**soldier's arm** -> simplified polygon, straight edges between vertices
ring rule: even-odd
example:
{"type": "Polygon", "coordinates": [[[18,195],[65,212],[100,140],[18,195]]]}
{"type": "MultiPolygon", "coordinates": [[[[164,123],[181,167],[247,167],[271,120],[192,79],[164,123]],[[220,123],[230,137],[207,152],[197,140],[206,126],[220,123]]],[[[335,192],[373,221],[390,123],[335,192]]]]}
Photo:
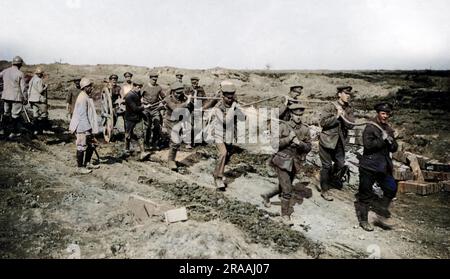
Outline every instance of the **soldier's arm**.
{"type": "MultiPolygon", "coordinates": [[[[355,122],[355,119],[353,109],[350,109],[346,111],[345,118],[350,122],[355,122]]],[[[347,129],[353,129],[354,127],[354,125],[351,125],[349,124],[345,121],[343,121],[344,125],[347,129]]]]}
{"type": "Polygon", "coordinates": [[[26,87],[25,78],[23,74],[21,74],[20,79],[20,84],[22,96],[26,99],[28,99],[27,96],[26,87]]]}
{"type": "Polygon", "coordinates": [[[368,149],[369,150],[374,150],[382,148],[386,145],[386,142],[382,139],[381,132],[375,126],[368,124],[364,130],[363,133],[363,142],[364,148],[368,149]]]}
{"type": "Polygon", "coordinates": [[[307,130],[305,133],[305,134],[304,138],[300,140],[300,144],[299,145],[303,152],[308,153],[311,151],[312,147],[312,140],[311,133],[309,129],[310,128],[306,128],[307,130]]]}
{"type": "Polygon", "coordinates": [[[279,130],[279,149],[283,149],[289,146],[291,143],[294,137],[293,138],[288,127],[284,123],[280,123],[279,130]]]}
{"type": "Polygon", "coordinates": [[[322,128],[326,128],[326,129],[335,127],[339,125],[339,121],[337,116],[336,109],[332,104],[327,104],[322,112],[320,121],[320,125],[322,128]]]}

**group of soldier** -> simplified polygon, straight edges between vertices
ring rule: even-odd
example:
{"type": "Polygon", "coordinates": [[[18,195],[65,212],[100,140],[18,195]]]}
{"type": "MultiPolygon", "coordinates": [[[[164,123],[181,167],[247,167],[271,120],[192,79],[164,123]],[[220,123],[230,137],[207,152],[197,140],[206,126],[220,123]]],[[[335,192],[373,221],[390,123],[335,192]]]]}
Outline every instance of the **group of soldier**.
{"type": "MultiPolygon", "coordinates": [[[[222,81],[218,92],[208,97],[200,85],[198,77],[192,77],[190,86],[183,84],[181,73],[176,73],[176,79],[170,86],[170,91],[166,95],[158,82],[158,73],[152,71],[148,76],[148,80],[133,79],[132,73],[124,73],[125,82],[122,86],[118,86],[118,75],[112,74],[102,90],[102,102],[101,117],[106,141],[115,138],[118,118],[123,117],[125,136],[125,155],[132,154],[131,146],[133,141],[137,141],[140,151],[140,159],[144,160],[151,154],[147,151],[161,148],[163,129],[169,134],[170,140],[168,158],[168,167],[172,170],[177,170],[176,155],[182,144],[187,143],[186,148],[194,148],[196,143],[202,143],[202,131],[194,128],[196,112],[202,114],[204,110],[210,110],[210,124],[216,131],[236,126],[232,124],[238,121],[245,121],[246,115],[236,97],[236,86],[230,81],[222,81]],[[181,115],[177,112],[181,109],[188,111],[189,115],[181,115]],[[188,137],[182,132],[189,129],[188,137]]],[[[392,176],[393,168],[390,153],[395,152],[398,148],[394,135],[394,131],[388,123],[393,107],[388,103],[379,103],[374,108],[377,116],[367,123],[363,133],[364,150],[359,165],[359,189],[356,195],[355,210],[361,227],[367,231],[373,231],[373,227],[368,221],[368,212],[373,210],[377,215],[376,223],[384,228],[391,229],[389,208],[397,190],[396,183],[392,176]],[[376,182],[383,191],[383,196],[375,194],[372,187],[376,182]]],[[[262,195],[264,206],[270,206],[271,197],[279,195],[281,203],[281,215],[284,222],[292,226],[291,215],[294,210],[294,181],[297,174],[301,172],[307,155],[311,150],[312,139],[309,127],[302,120],[308,101],[301,98],[303,86],[294,84],[280,106],[279,123],[278,144],[270,162],[278,177],[279,186],[262,195]]],[[[323,199],[330,202],[334,200],[329,189],[342,187],[349,170],[345,163],[345,154],[348,132],[355,124],[351,99],[355,94],[351,86],[346,85],[337,87],[336,100],[328,103],[323,107],[320,116],[319,154],[321,163],[320,178],[320,188],[323,199]]],[[[33,110],[33,125],[35,133],[42,133],[48,118],[47,103],[47,87],[42,79],[43,71],[40,67],[35,70],[35,74],[27,86],[24,79],[24,74],[20,71],[23,61],[20,57],[15,57],[11,67],[0,73],[4,83],[2,98],[4,109],[2,120],[2,128],[8,126],[10,131],[10,138],[20,137],[20,117],[24,109],[24,104],[28,102],[33,110]]],[[[67,109],[70,116],[69,131],[76,135],[76,149],[77,173],[86,174],[100,166],[90,162],[98,142],[94,136],[100,131],[95,105],[92,98],[94,93],[94,83],[90,78],[73,79],[77,91],[69,91],[67,95],[67,109]]],[[[215,133],[214,140],[218,153],[217,163],[213,173],[215,185],[218,190],[226,190],[227,180],[224,174],[233,146],[233,140],[227,139],[224,133],[215,133]]]]}

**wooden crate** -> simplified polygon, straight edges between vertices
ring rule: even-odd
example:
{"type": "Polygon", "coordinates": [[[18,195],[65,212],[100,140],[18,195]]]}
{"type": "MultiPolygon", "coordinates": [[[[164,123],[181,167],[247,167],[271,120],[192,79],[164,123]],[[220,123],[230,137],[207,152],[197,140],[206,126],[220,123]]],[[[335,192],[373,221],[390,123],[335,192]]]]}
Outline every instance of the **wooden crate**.
{"type": "Polygon", "coordinates": [[[410,181],[412,180],[408,181],[400,181],[398,184],[398,192],[401,193],[415,193],[421,195],[429,195],[431,194],[440,192],[442,188],[442,183],[426,182],[410,181]]]}

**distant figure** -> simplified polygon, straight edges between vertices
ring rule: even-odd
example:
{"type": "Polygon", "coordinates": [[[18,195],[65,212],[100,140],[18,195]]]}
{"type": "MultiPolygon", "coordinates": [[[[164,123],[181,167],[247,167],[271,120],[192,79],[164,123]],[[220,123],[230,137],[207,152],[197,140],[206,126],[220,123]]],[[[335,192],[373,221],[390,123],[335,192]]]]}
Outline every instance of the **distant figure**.
{"type": "Polygon", "coordinates": [[[181,145],[182,140],[183,142],[182,134],[189,121],[189,110],[192,109],[191,96],[185,96],[185,89],[183,84],[177,81],[177,82],[172,83],[170,87],[171,91],[170,95],[165,98],[166,107],[166,111],[165,126],[169,132],[170,138],[170,142],[168,158],[168,167],[172,170],[177,170],[176,157],[177,152],[181,145]]]}
{"type": "Polygon", "coordinates": [[[397,185],[393,177],[393,165],[390,153],[397,151],[398,145],[394,136],[394,131],[388,123],[391,113],[393,109],[391,104],[387,103],[378,103],[374,108],[378,115],[370,122],[366,126],[363,133],[363,142],[364,148],[363,155],[359,163],[359,171],[360,179],[358,192],[355,207],[360,226],[367,231],[373,231],[373,228],[368,221],[368,211],[371,210],[377,214],[377,219],[374,223],[385,229],[391,229],[393,225],[387,221],[391,216],[389,209],[392,199],[396,196],[397,190],[397,185]],[[372,187],[376,182],[383,191],[382,199],[375,195],[372,187]]]}
{"type": "Polygon", "coordinates": [[[77,78],[72,80],[74,83],[75,88],[72,88],[74,87],[68,89],[66,95],[66,108],[68,116],[69,121],[71,120],[75,104],[77,97],[81,90],[80,85],[81,78],[77,78]]]}
{"type": "Polygon", "coordinates": [[[337,100],[327,104],[324,108],[321,115],[320,124],[322,128],[319,139],[319,154],[322,166],[320,173],[321,196],[328,201],[334,200],[328,190],[333,187],[338,188],[342,188],[342,179],[348,170],[345,164],[345,147],[347,139],[348,131],[354,127],[343,119],[345,118],[350,122],[354,122],[353,109],[350,104],[350,99],[354,94],[351,86],[338,86],[336,94],[337,100]]]}
{"type": "Polygon", "coordinates": [[[102,90],[102,107],[101,112],[102,120],[104,128],[104,133],[105,141],[107,142],[111,141],[114,136],[117,132],[116,124],[119,116],[118,110],[119,106],[117,102],[121,96],[120,94],[121,88],[118,84],[117,86],[118,76],[114,74],[109,77],[109,81],[102,90]]]}
{"type": "Polygon", "coordinates": [[[212,112],[212,121],[210,124],[214,131],[214,138],[217,150],[218,150],[218,159],[213,174],[215,184],[217,190],[224,191],[227,185],[225,174],[225,167],[230,157],[231,151],[237,135],[237,121],[245,121],[245,115],[242,110],[236,99],[235,92],[236,94],[236,87],[231,81],[222,81],[221,86],[222,100],[217,103],[212,112]]]}
{"type": "Polygon", "coordinates": [[[284,96],[284,98],[283,102],[280,106],[279,114],[279,118],[283,120],[288,121],[290,119],[288,106],[289,106],[300,101],[299,98],[300,97],[302,93],[303,87],[302,85],[293,85],[292,87],[291,85],[288,95],[284,96]]]}
{"type": "Polygon", "coordinates": [[[121,98],[125,98],[128,93],[133,89],[133,85],[132,80],[133,74],[129,72],[125,72],[124,75],[125,79],[125,83],[123,84],[121,89],[120,94],[123,97],[121,98]]]}
{"type": "Polygon", "coordinates": [[[197,138],[198,142],[202,140],[202,130],[203,108],[204,110],[208,101],[204,99],[197,99],[197,97],[206,97],[205,91],[203,87],[199,85],[199,78],[195,76],[191,78],[191,85],[187,89],[187,95],[191,95],[194,102],[193,110],[191,112],[191,135],[190,140],[187,145],[188,150],[195,147],[195,139],[197,138]],[[199,121],[194,125],[195,120],[199,121]]]}
{"type": "Polygon", "coordinates": [[[98,169],[99,165],[92,165],[90,162],[95,149],[96,140],[94,135],[99,133],[99,131],[95,106],[92,97],[93,91],[93,81],[87,78],[81,78],[80,85],[81,91],[76,100],[72,118],[70,124],[69,129],[71,133],[76,133],[77,161],[77,174],[87,174],[92,172],[92,169],[98,169]]]}
{"type": "Polygon", "coordinates": [[[139,146],[140,152],[140,160],[144,160],[150,153],[146,152],[144,147],[142,126],[138,127],[137,126],[142,120],[145,107],[142,105],[141,98],[142,97],[141,92],[144,82],[139,80],[133,80],[133,87],[131,91],[129,91],[125,98],[126,107],[125,118],[126,123],[125,128],[126,128],[125,143],[125,150],[126,154],[131,154],[131,141],[136,140],[139,146]]]}
{"type": "Polygon", "coordinates": [[[20,131],[22,126],[21,120],[20,116],[23,111],[23,107],[27,102],[26,82],[25,81],[23,72],[20,69],[24,63],[22,58],[18,56],[14,57],[12,62],[12,66],[0,72],[0,78],[3,78],[3,87],[2,99],[4,102],[4,121],[7,123],[11,122],[12,126],[11,132],[8,138],[15,138],[21,135],[20,131]]]}
{"type": "Polygon", "coordinates": [[[43,80],[44,71],[39,67],[35,69],[35,74],[29,83],[28,92],[28,100],[30,104],[33,111],[33,120],[34,134],[43,134],[44,128],[48,128],[48,115],[47,92],[47,86],[43,80]]]}
{"type": "Polygon", "coordinates": [[[145,148],[155,150],[159,148],[161,141],[161,131],[162,121],[161,110],[165,110],[163,101],[165,96],[161,87],[157,82],[159,76],[157,72],[152,72],[149,74],[150,82],[145,82],[142,92],[142,100],[144,105],[149,106],[144,111],[144,142],[145,148]]]}
{"type": "Polygon", "coordinates": [[[183,76],[184,76],[181,72],[177,72],[175,73],[176,81],[178,82],[182,84],[183,84],[183,76]]]}

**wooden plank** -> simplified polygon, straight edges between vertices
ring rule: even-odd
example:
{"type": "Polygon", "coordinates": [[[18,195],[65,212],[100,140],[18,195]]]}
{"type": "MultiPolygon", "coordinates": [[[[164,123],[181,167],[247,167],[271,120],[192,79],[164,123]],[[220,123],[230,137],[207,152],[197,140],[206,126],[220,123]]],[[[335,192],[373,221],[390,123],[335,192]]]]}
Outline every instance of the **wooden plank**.
{"type": "Polygon", "coordinates": [[[420,182],[424,182],[425,181],[416,155],[408,152],[406,155],[408,159],[409,163],[410,166],[414,175],[415,180],[420,182]]]}
{"type": "Polygon", "coordinates": [[[181,221],[183,221],[188,220],[186,207],[182,207],[182,208],[175,209],[165,212],[165,217],[166,223],[173,223],[181,221]]]}
{"type": "Polygon", "coordinates": [[[442,184],[438,183],[429,182],[407,181],[400,181],[398,184],[398,192],[401,193],[415,193],[421,195],[427,195],[440,192],[442,188],[442,184]]]}
{"type": "Polygon", "coordinates": [[[450,180],[450,172],[444,172],[426,171],[422,171],[425,180],[428,181],[446,181],[450,180]]]}
{"type": "Polygon", "coordinates": [[[441,181],[440,183],[442,186],[444,191],[449,192],[450,192],[450,180],[446,181],[441,181]]]}
{"type": "Polygon", "coordinates": [[[407,168],[399,167],[394,166],[393,172],[393,176],[395,180],[399,181],[412,180],[414,179],[414,176],[411,170],[412,169],[407,168]]]}

